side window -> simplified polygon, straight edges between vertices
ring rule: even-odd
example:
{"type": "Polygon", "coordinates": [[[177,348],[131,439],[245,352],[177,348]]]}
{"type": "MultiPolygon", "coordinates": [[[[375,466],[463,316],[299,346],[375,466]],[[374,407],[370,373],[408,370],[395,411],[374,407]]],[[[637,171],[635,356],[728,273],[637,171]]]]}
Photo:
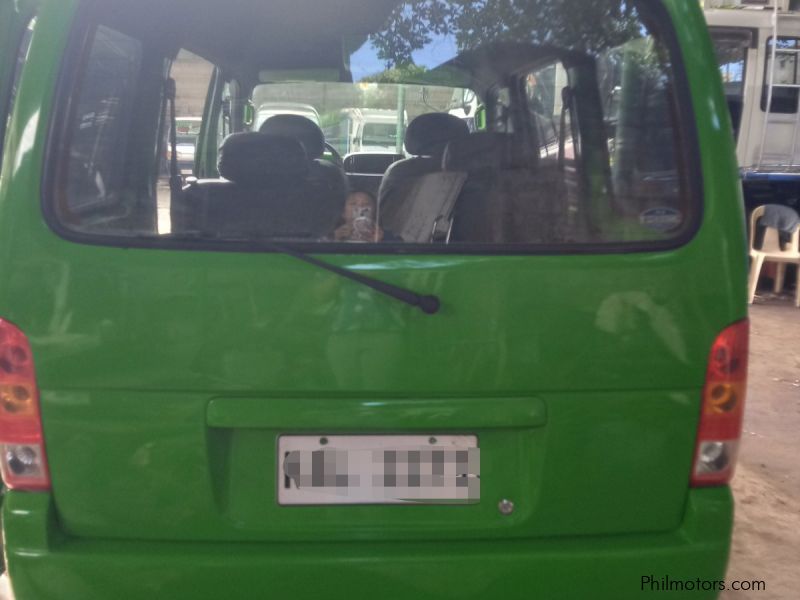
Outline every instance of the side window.
{"type": "Polygon", "coordinates": [[[767,52],[765,76],[762,89],[761,109],[766,112],[769,92],[770,74],[774,67],[774,75],[771,109],[772,113],[793,114],[798,112],[798,98],[800,98],[800,89],[781,86],[794,86],[800,84],[800,73],[798,73],[798,56],[800,52],[800,38],[788,37],[779,37],[775,51],[776,57],[774,66],[772,60],[774,38],[769,38],[767,42],[767,52]]]}
{"type": "Polygon", "coordinates": [[[4,104],[0,104],[0,171],[2,166],[6,134],[10,125],[11,118],[15,104],[19,83],[24,65],[28,57],[32,36],[36,23],[36,18],[34,15],[23,32],[13,66],[11,72],[10,85],[8,89],[6,101],[4,104]]]}
{"type": "Polygon", "coordinates": [[[226,83],[223,90],[217,126],[217,134],[216,139],[218,148],[220,146],[225,138],[232,133],[232,129],[230,108],[231,98],[230,85],[226,83]]]}
{"type": "MultiPolygon", "coordinates": [[[[594,63],[580,61],[568,65],[556,59],[522,75],[521,84],[526,110],[522,123],[538,145],[538,179],[542,189],[549,185],[551,198],[564,198],[557,215],[548,217],[555,227],[541,235],[582,242],[615,239],[637,239],[677,231],[684,223],[689,213],[681,193],[670,79],[666,61],[658,44],[652,39],[640,39],[599,54],[594,63]]],[[[527,229],[533,230],[541,220],[540,211],[532,214],[527,229]]]]}
{"type": "MultiPolygon", "coordinates": [[[[691,210],[686,204],[686,195],[681,193],[684,183],[678,168],[680,161],[674,123],[677,119],[673,103],[673,84],[662,49],[652,40],[636,40],[621,48],[609,51],[598,61],[604,114],[603,118],[609,153],[611,204],[612,209],[607,216],[613,220],[620,216],[628,224],[633,222],[656,235],[678,230],[685,222],[691,210]]],[[[642,236],[640,232],[630,234],[642,236]]]]}
{"type": "Polygon", "coordinates": [[[494,96],[490,111],[488,116],[491,123],[491,129],[498,132],[512,133],[513,129],[511,107],[511,95],[508,87],[503,87],[496,90],[494,96]]]}
{"type": "Polygon", "coordinates": [[[142,65],[142,46],[139,41],[104,26],[98,26],[87,59],[87,65],[68,136],[70,145],[68,157],[69,164],[65,198],[60,198],[57,206],[62,220],[68,224],[78,223],[96,230],[117,219],[124,219],[129,211],[128,192],[125,185],[126,171],[125,151],[133,122],[135,92],[142,65]]]}
{"type": "MultiPolygon", "coordinates": [[[[172,65],[170,75],[176,84],[176,105],[177,151],[178,164],[181,175],[186,176],[195,175],[195,153],[201,129],[206,99],[214,68],[213,64],[198,56],[185,50],[181,50],[172,65]]],[[[220,132],[223,136],[227,125],[221,114],[220,132]]],[[[167,146],[167,156],[172,150],[167,146]]]]}
{"type": "MultiPolygon", "coordinates": [[[[184,178],[197,175],[196,167],[198,143],[203,127],[203,115],[211,81],[214,71],[214,65],[199,56],[182,49],[173,62],[170,71],[170,77],[175,81],[176,95],[175,101],[176,153],[176,164],[180,177],[184,178]]],[[[159,234],[167,234],[172,232],[171,215],[172,211],[169,179],[172,166],[172,154],[173,150],[170,138],[171,116],[169,110],[164,120],[163,135],[164,159],[161,163],[159,184],[157,190],[157,229],[159,234]]],[[[222,110],[217,121],[213,125],[217,132],[212,143],[219,143],[230,129],[230,112],[222,110]]]]}
{"type": "Polygon", "coordinates": [[[561,62],[555,62],[527,74],[524,79],[524,97],[527,108],[527,119],[533,130],[540,147],[541,158],[553,158],[558,156],[562,138],[567,152],[573,147],[570,114],[563,106],[564,91],[568,86],[566,71],[561,62]]]}
{"type": "MultiPolygon", "coordinates": [[[[64,138],[67,147],[61,154],[65,163],[60,170],[61,183],[55,190],[55,209],[58,220],[72,230],[116,234],[170,232],[170,188],[168,179],[172,148],[168,141],[171,125],[170,112],[164,109],[164,68],[167,57],[147,47],[139,40],[114,29],[102,25],[95,27],[93,37],[84,58],[84,65],[64,138]]],[[[176,80],[176,155],[180,175],[193,175],[195,151],[202,124],[202,115],[213,68],[206,60],[182,51],[173,63],[170,75],[176,80]]]]}

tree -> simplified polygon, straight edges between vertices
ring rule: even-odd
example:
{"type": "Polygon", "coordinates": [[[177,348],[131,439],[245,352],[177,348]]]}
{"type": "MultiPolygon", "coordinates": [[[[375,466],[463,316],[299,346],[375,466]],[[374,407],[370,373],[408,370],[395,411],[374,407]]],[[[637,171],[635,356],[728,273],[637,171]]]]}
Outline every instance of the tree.
{"type": "Polygon", "coordinates": [[[365,77],[361,80],[365,83],[396,84],[413,81],[422,77],[426,72],[426,68],[412,64],[403,64],[386,70],[380,73],[371,76],[365,77]]]}
{"type": "Polygon", "coordinates": [[[642,27],[634,2],[627,0],[490,0],[410,0],[399,5],[393,12],[383,30],[372,35],[370,39],[389,69],[414,65],[413,53],[422,49],[438,37],[447,36],[454,38],[460,53],[496,42],[524,42],[536,45],[556,46],[570,50],[593,52],[619,45],[633,38],[642,36],[642,27]]]}

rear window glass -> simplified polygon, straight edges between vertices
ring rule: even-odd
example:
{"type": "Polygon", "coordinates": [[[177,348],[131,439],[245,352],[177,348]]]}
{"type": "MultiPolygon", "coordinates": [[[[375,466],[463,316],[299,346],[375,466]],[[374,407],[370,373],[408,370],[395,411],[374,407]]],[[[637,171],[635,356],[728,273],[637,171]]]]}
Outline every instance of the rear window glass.
{"type": "Polygon", "coordinates": [[[272,9],[254,2],[230,4],[204,0],[193,12],[192,27],[164,36],[166,25],[180,23],[180,4],[146,3],[150,9],[115,0],[99,11],[81,63],[59,155],[64,157],[49,207],[52,218],[64,232],[101,237],[108,243],[214,242],[236,244],[256,242],[335,244],[338,250],[422,245],[419,251],[554,247],[668,242],[691,231],[698,211],[687,188],[682,134],[672,57],[648,2],[602,0],[583,5],[579,12],[560,0],[465,3],[459,0],[374,1],[344,0],[347,10],[323,8],[313,15],[291,10],[289,2],[278,1],[272,9]],[[196,87],[193,108],[169,107],[166,79],[175,57],[167,40],[179,39],[198,61],[218,67],[213,78],[196,87]],[[392,166],[369,177],[345,171],[346,156],[386,156],[368,163],[392,166]],[[171,133],[175,136],[179,173],[172,163],[171,133]]]}

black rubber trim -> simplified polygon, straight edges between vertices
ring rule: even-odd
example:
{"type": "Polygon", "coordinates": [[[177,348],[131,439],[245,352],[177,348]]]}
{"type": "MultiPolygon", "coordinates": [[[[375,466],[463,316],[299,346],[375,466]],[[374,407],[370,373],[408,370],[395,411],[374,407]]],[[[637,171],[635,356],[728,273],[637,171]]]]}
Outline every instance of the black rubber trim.
{"type": "MultiPolygon", "coordinates": [[[[586,244],[511,244],[503,245],[471,244],[447,245],[425,244],[357,244],[318,242],[280,244],[295,251],[310,254],[375,255],[410,255],[427,256],[450,255],[509,256],[604,255],[665,252],[683,247],[694,239],[701,226],[704,212],[704,189],[699,140],[694,107],[683,55],[669,12],[660,1],[638,0],[635,4],[645,23],[657,25],[649,32],[665,44],[669,52],[676,98],[675,106],[679,169],[682,182],[681,190],[691,210],[686,226],[680,235],[667,240],[586,244]]],[[[201,240],[181,240],[157,237],[128,237],[81,233],[66,227],[57,219],[53,202],[58,172],[63,156],[61,143],[70,124],[70,110],[75,92],[74,80],[79,73],[86,46],[90,41],[89,34],[97,24],[92,19],[91,6],[97,0],[88,0],[79,7],[74,28],[60,69],[44,158],[41,202],[44,220],[57,235],[69,241],[86,245],[133,249],[168,250],[244,253],[276,253],[274,243],[201,240]]]]}

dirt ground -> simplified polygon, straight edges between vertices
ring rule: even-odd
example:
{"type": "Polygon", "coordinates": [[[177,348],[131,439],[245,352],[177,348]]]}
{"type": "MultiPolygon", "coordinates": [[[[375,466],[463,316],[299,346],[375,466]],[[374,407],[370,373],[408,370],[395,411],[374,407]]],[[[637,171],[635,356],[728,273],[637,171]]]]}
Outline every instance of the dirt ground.
{"type": "Polygon", "coordinates": [[[758,580],[766,582],[766,590],[745,592],[725,591],[720,600],[792,600],[800,597],[800,309],[795,309],[789,297],[759,296],[751,311],[751,354],[747,405],[739,463],[733,485],[736,502],[736,513],[733,545],[727,577],[728,581],[758,580]]]}

